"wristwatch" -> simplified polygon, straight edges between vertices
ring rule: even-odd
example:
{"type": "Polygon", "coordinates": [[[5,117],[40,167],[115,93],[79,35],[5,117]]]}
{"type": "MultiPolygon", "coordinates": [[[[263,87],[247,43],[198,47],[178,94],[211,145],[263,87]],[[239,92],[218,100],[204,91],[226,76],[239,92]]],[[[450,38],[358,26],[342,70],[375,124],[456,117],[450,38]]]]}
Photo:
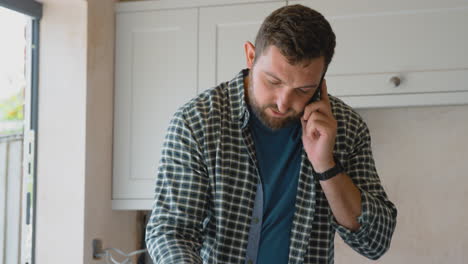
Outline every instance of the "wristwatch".
{"type": "Polygon", "coordinates": [[[316,172],[313,168],[314,175],[321,181],[324,181],[330,179],[343,172],[344,170],[342,166],[338,160],[336,158],[335,160],[335,166],[329,169],[322,173],[320,173],[316,172]]]}

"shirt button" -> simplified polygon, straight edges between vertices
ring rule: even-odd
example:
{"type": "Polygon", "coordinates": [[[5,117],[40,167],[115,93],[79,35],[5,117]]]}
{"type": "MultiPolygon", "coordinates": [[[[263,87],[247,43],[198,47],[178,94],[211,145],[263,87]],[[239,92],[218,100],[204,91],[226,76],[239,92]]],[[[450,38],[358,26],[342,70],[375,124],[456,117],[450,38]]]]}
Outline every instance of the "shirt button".
{"type": "MultiPolygon", "coordinates": [[[[259,222],[259,218],[255,217],[253,220],[254,224],[258,224],[259,222]]],[[[252,263],[247,263],[250,264],[252,263]]],[[[250,259],[249,261],[251,261],[250,259]]]]}

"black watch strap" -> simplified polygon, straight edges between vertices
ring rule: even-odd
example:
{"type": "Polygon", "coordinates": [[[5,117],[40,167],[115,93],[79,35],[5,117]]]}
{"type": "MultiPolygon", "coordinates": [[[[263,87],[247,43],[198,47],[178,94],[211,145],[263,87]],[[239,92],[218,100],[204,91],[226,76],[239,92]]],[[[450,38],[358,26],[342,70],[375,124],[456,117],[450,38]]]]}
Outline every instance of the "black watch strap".
{"type": "Polygon", "coordinates": [[[335,159],[335,166],[322,173],[319,173],[314,170],[314,174],[320,181],[324,181],[330,179],[343,172],[344,170],[343,168],[337,159],[335,159]]]}

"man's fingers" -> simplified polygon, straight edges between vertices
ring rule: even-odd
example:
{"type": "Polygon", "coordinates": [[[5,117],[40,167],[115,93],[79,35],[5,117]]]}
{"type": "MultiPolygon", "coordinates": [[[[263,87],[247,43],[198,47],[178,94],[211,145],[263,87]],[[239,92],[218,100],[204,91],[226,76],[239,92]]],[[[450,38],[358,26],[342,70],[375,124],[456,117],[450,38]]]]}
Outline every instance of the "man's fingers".
{"type": "Polygon", "coordinates": [[[317,120],[313,121],[308,121],[304,133],[305,131],[305,136],[310,137],[315,137],[320,135],[321,137],[325,132],[327,135],[329,128],[328,130],[329,125],[328,123],[322,120],[317,120]]]}
{"type": "Polygon", "coordinates": [[[328,102],[321,100],[310,104],[305,107],[303,117],[306,120],[308,120],[310,116],[313,112],[319,112],[324,114],[330,117],[332,117],[331,107],[329,103],[330,102],[328,102]]]}
{"type": "Polygon", "coordinates": [[[318,121],[320,120],[325,122],[329,122],[330,120],[330,119],[326,114],[316,111],[310,114],[308,121],[318,121]]]}
{"type": "Polygon", "coordinates": [[[334,120],[332,120],[326,115],[322,113],[318,112],[313,112],[310,116],[308,120],[301,119],[303,128],[303,134],[306,135],[311,135],[317,131],[322,132],[320,133],[326,132],[333,131],[331,130],[335,129],[336,124],[332,122],[334,120]]]}

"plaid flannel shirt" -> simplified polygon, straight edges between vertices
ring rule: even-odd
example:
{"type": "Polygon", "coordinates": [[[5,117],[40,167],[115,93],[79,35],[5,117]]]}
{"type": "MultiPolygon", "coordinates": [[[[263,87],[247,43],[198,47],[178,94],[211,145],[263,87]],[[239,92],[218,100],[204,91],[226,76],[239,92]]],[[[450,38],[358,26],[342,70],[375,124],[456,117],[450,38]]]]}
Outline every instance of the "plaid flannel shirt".
{"type": "MultiPolygon", "coordinates": [[[[249,113],[244,98],[243,71],[232,80],[221,84],[202,93],[179,109],[171,120],[164,142],[156,179],[155,196],[152,213],[146,229],[146,241],[149,252],[155,263],[167,264],[174,263],[245,263],[246,251],[257,185],[259,178],[252,137],[248,128],[249,113]]],[[[362,213],[358,220],[361,226],[356,232],[351,231],[336,222],[320,184],[314,175],[312,166],[303,149],[294,216],[290,240],[289,263],[334,263],[334,236],[337,231],[345,242],[356,251],[371,259],[377,259],[388,250],[396,223],[397,210],[387,197],[378,177],[372,155],[370,134],[366,124],[356,112],[336,97],[330,96],[332,111],[338,123],[334,154],[361,192],[362,213]]]]}

